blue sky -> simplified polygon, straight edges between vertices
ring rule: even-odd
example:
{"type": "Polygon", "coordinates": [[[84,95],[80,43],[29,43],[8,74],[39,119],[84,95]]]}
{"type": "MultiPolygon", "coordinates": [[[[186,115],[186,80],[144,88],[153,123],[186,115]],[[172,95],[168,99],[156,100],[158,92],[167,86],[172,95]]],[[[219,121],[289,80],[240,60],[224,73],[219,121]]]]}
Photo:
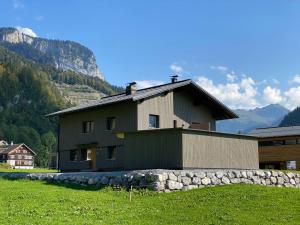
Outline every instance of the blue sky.
{"type": "Polygon", "coordinates": [[[209,0],[205,1],[159,0],[148,1],[144,0],[112,0],[108,1],[96,0],[64,0],[39,1],[29,0],[1,0],[0,27],[22,27],[31,28],[39,37],[77,41],[88,47],[95,53],[98,64],[107,81],[113,84],[123,86],[130,81],[137,80],[141,87],[169,81],[169,76],[176,73],[181,75],[181,79],[191,78],[211,93],[231,107],[236,108],[252,108],[272,103],[279,103],[291,109],[300,105],[300,51],[300,2],[277,0],[269,1],[209,0]]]}

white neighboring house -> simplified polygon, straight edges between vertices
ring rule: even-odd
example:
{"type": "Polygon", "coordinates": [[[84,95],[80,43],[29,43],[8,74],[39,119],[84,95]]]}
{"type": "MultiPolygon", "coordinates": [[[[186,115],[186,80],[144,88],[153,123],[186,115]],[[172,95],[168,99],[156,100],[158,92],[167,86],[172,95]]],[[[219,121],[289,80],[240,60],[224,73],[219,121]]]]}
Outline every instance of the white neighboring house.
{"type": "Polygon", "coordinates": [[[33,169],[34,167],[34,158],[36,155],[36,153],[23,143],[19,144],[8,144],[8,143],[4,141],[0,141],[0,163],[6,163],[10,164],[13,168],[28,169],[33,169]]]}

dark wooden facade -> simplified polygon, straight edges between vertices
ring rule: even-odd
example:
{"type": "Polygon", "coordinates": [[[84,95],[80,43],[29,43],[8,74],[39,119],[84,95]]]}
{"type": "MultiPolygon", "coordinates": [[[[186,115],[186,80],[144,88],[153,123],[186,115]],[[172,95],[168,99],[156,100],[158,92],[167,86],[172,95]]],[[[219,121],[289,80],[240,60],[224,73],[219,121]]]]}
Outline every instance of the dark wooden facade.
{"type": "Polygon", "coordinates": [[[300,170],[300,135],[296,135],[292,136],[287,136],[269,137],[259,138],[259,156],[260,168],[265,169],[269,168],[278,169],[295,169],[300,170]]]}
{"type": "Polygon", "coordinates": [[[258,168],[258,161],[257,142],[255,138],[243,136],[229,136],[218,134],[215,130],[216,121],[222,119],[232,119],[237,117],[233,112],[191,81],[177,82],[138,91],[131,90],[133,94],[121,94],[103,99],[103,105],[71,109],[51,114],[59,116],[60,131],[59,136],[59,169],[65,171],[93,171],[154,168],[229,168],[254,169],[258,168]],[[198,129],[198,134],[191,129],[198,129]],[[208,130],[201,133],[200,130],[208,130]]]}

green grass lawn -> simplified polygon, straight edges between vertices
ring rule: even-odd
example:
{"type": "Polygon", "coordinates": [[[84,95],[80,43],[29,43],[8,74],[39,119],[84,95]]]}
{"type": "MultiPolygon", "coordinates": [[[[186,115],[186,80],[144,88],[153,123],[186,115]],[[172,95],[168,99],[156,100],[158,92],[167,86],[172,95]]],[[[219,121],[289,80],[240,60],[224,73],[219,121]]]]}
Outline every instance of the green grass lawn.
{"type": "Polygon", "coordinates": [[[156,193],[148,191],[134,191],[131,202],[129,202],[129,193],[124,191],[115,191],[110,188],[100,189],[75,186],[60,186],[39,181],[13,180],[0,179],[0,212],[1,224],[65,224],[80,225],[89,224],[93,225],[104,224],[231,224],[300,224],[300,189],[268,187],[250,185],[242,185],[222,186],[200,189],[184,192],[162,193],[156,193]]]}
{"type": "Polygon", "coordinates": [[[31,173],[50,172],[48,173],[53,172],[57,172],[57,170],[53,170],[41,168],[27,169],[12,169],[0,168],[0,172],[22,172],[31,173]]]}

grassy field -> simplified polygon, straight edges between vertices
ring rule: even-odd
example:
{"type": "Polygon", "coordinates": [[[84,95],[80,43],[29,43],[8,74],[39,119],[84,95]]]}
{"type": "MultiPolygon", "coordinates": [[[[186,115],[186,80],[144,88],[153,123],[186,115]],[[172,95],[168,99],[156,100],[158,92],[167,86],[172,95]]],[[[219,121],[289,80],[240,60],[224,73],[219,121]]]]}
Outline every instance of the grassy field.
{"type": "Polygon", "coordinates": [[[57,170],[52,170],[40,168],[28,169],[10,169],[0,168],[0,172],[19,172],[34,173],[50,172],[57,172],[57,170]]]}
{"type": "Polygon", "coordinates": [[[11,180],[0,179],[0,212],[1,224],[76,224],[80,225],[89,224],[93,225],[104,224],[231,224],[300,224],[300,190],[289,188],[266,187],[250,185],[243,185],[221,186],[201,189],[184,192],[163,193],[159,194],[148,191],[135,191],[132,196],[132,202],[129,202],[129,193],[124,191],[115,191],[110,188],[100,189],[75,186],[60,186],[39,181],[11,180]]]}

